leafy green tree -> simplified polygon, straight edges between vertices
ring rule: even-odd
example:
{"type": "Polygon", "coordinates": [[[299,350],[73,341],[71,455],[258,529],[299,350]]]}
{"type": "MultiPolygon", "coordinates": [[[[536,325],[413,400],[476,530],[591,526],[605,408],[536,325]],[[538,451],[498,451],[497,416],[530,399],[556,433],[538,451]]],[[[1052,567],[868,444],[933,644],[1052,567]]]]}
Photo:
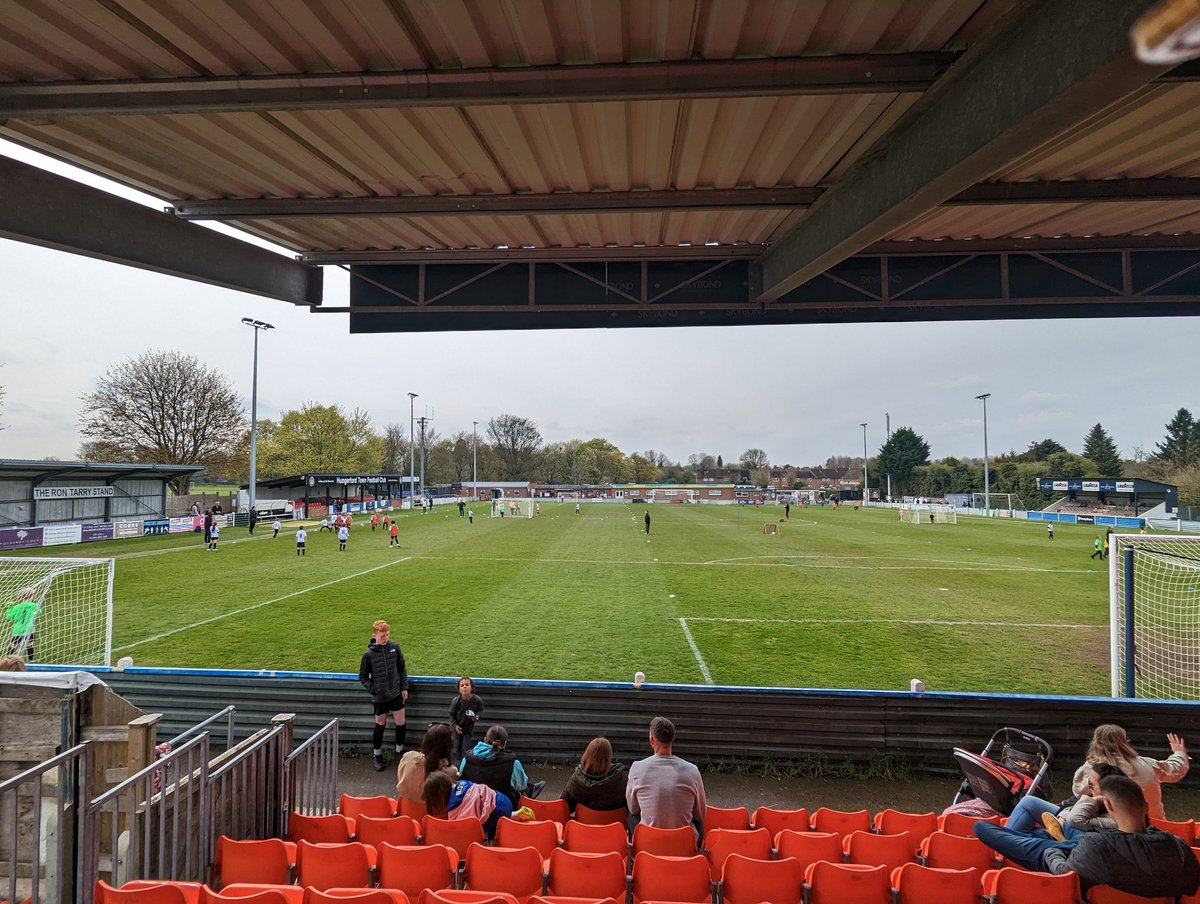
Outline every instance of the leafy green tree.
{"type": "Polygon", "coordinates": [[[465,431],[460,431],[452,436],[452,460],[455,479],[460,482],[470,481],[473,471],[473,460],[471,444],[473,435],[465,431]]]}
{"type": "Polygon", "coordinates": [[[724,467],[722,455],[718,455],[716,465],[718,469],[722,469],[724,467]]]}
{"type": "Polygon", "coordinates": [[[1095,463],[1083,457],[1069,452],[1064,451],[1051,454],[1043,463],[1041,476],[1056,479],[1073,479],[1085,477],[1096,470],[1095,463]]]}
{"type": "MultiPolygon", "coordinates": [[[[81,434],[87,439],[105,444],[118,461],[169,464],[206,464],[210,458],[229,456],[246,426],[246,417],[240,398],[225,375],[204,365],[198,358],[175,351],[150,351],[111,367],[97,383],[96,389],[82,397],[81,434]]],[[[191,481],[190,475],[170,480],[171,488],[178,494],[187,494],[191,481]]]]}
{"type": "Polygon", "coordinates": [[[1098,422],[1089,432],[1084,441],[1083,456],[1094,462],[1101,477],[1122,477],[1122,465],[1121,458],[1115,443],[1112,438],[1104,429],[1098,422]]]}
{"type": "Polygon", "coordinates": [[[1184,468],[1200,459],[1200,425],[1186,408],[1180,408],[1172,419],[1166,426],[1166,435],[1162,442],[1156,444],[1155,458],[1161,463],[1180,469],[1184,468]]]}
{"type": "Polygon", "coordinates": [[[1188,466],[1172,474],[1170,482],[1177,486],[1179,495],[1179,501],[1181,505],[1200,506],[1200,463],[1188,466]]]}
{"type": "Polygon", "coordinates": [[[1047,460],[1053,454],[1067,451],[1063,445],[1052,439],[1045,439],[1030,444],[1027,450],[1016,458],[1021,461],[1032,462],[1039,462],[1047,460]]]}
{"type": "Polygon", "coordinates": [[[274,429],[259,435],[257,462],[259,476],[265,478],[312,472],[360,472],[383,470],[385,441],[376,434],[366,413],[357,409],[347,417],[338,404],[328,405],[308,403],[299,409],[285,412],[274,429]]]}
{"type": "Polygon", "coordinates": [[[904,494],[916,468],[929,462],[929,444],[910,427],[899,427],[881,448],[875,466],[875,474],[888,474],[892,476],[894,494],[904,494]]]}
{"type": "Polygon", "coordinates": [[[658,468],[655,463],[644,456],[635,453],[629,457],[629,462],[634,470],[633,482],[644,483],[652,483],[658,481],[658,468]]]}

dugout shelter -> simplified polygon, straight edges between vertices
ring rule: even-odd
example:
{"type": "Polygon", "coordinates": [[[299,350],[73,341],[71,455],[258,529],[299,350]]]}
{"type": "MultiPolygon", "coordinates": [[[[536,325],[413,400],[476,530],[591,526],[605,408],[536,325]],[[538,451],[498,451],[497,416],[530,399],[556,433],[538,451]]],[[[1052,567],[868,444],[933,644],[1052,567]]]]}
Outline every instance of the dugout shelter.
{"type": "Polygon", "coordinates": [[[168,482],[184,475],[196,475],[205,469],[199,465],[145,464],[18,460],[0,460],[0,529],[12,529],[167,519],[168,482]]]}
{"type": "Polygon", "coordinates": [[[1178,509],[1178,490],[1176,486],[1140,478],[1059,479],[1053,478],[1038,478],[1038,490],[1066,494],[1045,510],[1077,514],[1076,523],[1085,523],[1088,516],[1102,515],[1135,518],[1151,515],[1162,517],[1173,517],[1178,509]]]}
{"type": "MultiPolygon", "coordinates": [[[[355,512],[388,506],[391,499],[401,499],[409,496],[409,475],[382,474],[310,472],[267,480],[258,480],[256,486],[256,499],[286,499],[298,506],[302,505],[307,517],[330,511],[336,505],[339,511],[355,512]]],[[[248,484],[243,484],[241,490],[248,490],[248,484]]]]}

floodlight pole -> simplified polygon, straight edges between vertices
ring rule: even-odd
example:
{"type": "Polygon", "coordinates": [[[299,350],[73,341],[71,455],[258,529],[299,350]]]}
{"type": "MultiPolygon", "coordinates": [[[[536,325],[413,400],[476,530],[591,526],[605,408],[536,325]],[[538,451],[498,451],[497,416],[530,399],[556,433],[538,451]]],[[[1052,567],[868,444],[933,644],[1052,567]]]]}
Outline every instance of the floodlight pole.
{"type": "Polygon", "coordinates": [[[478,494],[477,487],[478,479],[477,456],[477,429],[478,421],[473,421],[473,440],[472,444],[473,462],[473,498],[478,502],[478,494]]]}
{"type": "Polygon", "coordinates": [[[422,495],[424,499],[425,479],[426,451],[426,428],[431,418],[424,416],[416,421],[421,428],[420,450],[421,448],[420,467],[420,485],[422,489],[422,495]]]}
{"type": "MultiPolygon", "coordinates": [[[[890,441],[891,436],[890,423],[890,413],[885,412],[885,427],[886,441],[890,441]]],[[[892,499],[892,493],[890,471],[887,475],[887,501],[890,503],[892,499]]]]}
{"type": "Polygon", "coordinates": [[[863,463],[864,481],[863,495],[862,498],[864,508],[869,500],[869,489],[867,455],[867,433],[866,429],[868,424],[864,422],[861,425],[863,429],[864,445],[863,463]]]}
{"type": "Polygon", "coordinates": [[[274,329],[273,325],[262,321],[247,317],[242,317],[241,322],[252,327],[254,331],[253,354],[252,399],[250,449],[249,476],[249,512],[252,516],[255,509],[256,497],[256,419],[258,352],[258,343],[259,333],[266,330],[274,329]]]}
{"type": "Polygon", "coordinates": [[[418,395],[417,393],[409,392],[407,394],[410,399],[410,460],[409,505],[410,511],[413,507],[414,501],[415,454],[414,413],[414,402],[418,395]]]}
{"type": "Polygon", "coordinates": [[[983,427],[984,449],[984,479],[985,501],[985,517],[990,509],[990,488],[988,456],[986,403],[991,394],[985,393],[974,397],[983,402],[983,427]]]}

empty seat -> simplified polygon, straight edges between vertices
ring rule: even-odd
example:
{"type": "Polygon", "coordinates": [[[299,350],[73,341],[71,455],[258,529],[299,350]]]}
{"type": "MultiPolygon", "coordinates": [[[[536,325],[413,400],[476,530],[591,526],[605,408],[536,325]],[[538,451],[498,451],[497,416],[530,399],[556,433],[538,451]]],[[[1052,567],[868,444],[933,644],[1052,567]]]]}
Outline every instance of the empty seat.
{"type": "Polygon", "coordinates": [[[423,844],[440,844],[449,847],[455,851],[461,860],[465,860],[467,851],[471,844],[484,842],[483,823],[476,817],[467,817],[460,819],[443,819],[427,815],[421,819],[422,838],[423,844]]]}
{"type": "Polygon", "coordinates": [[[644,902],[693,902],[703,904],[710,901],[712,888],[708,864],[705,858],[699,855],[688,857],[661,856],[643,852],[635,855],[632,873],[632,890],[633,904],[644,902]]]}
{"type": "Polygon", "coordinates": [[[1000,816],[986,817],[976,817],[958,813],[948,813],[939,817],[939,830],[946,833],[966,837],[975,837],[973,829],[975,822],[982,821],[1001,824],[1003,820],[1000,816]]]}
{"type": "Polygon", "coordinates": [[[223,835],[217,838],[214,867],[214,884],[218,887],[233,883],[290,884],[296,858],[296,844],[278,839],[250,840],[238,841],[223,835]]]}
{"type": "Polygon", "coordinates": [[[603,853],[576,853],[562,849],[556,849],[550,854],[547,887],[547,893],[554,897],[617,898],[623,902],[626,894],[626,863],[624,855],[613,852],[603,853]]]}
{"type": "Polygon", "coordinates": [[[457,853],[444,845],[436,844],[417,846],[396,846],[384,843],[378,847],[378,884],[382,887],[402,890],[414,901],[424,889],[441,889],[453,887],[459,859],[457,853]]]}
{"type": "Polygon", "coordinates": [[[537,850],[544,861],[548,860],[552,851],[558,847],[559,837],[559,824],[553,821],[543,820],[521,822],[507,818],[501,818],[498,822],[496,830],[495,844],[502,847],[516,848],[531,847],[537,850]]]}
{"type": "Polygon", "coordinates": [[[253,897],[264,891],[273,891],[283,895],[289,904],[302,904],[304,888],[300,886],[289,884],[234,883],[222,887],[221,895],[228,900],[236,901],[242,898],[253,897]]]}
{"type": "Polygon", "coordinates": [[[398,806],[398,814],[406,816],[415,820],[419,823],[427,813],[426,806],[423,801],[413,801],[403,798],[399,798],[397,802],[398,806]]]}
{"type": "Polygon", "coordinates": [[[375,846],[385,843],[396,845],[414,845],[418,843],[419,826],[415,820],[405,816],[386,817],[382,818],[362,815],[355,818],[355,841],[375,846]]]}
{"type": "Polygon", "coordinates": [[[963,870],[933,869],[916,863],[908,863],[892,871],[891,882],[895,897],[895,904],[977,904],[979,897],[979,872],[972,868],[963,870]]]}
{"type": "Polygon", "coordinates": [[[842,837],[838,833],[784,830],[776,837],[776,846],[779,859],[790,858],[795,859],[803,870],[813,863],[823,861],[839,863],[843,861],[842,837]]]}
{"type": "Polygon", "coordinates": [[[976,869],[981,877],[986,872],[996,867],[996,853],[976,837],[965,837],[938,831],[927,837],[920,845],[920,858],[923,865],[933,868],[959,870],[971,868],[976,869]]]}
{"type": "Polygon", "coordinates": [[[323,891],[310,887],[305,889],[302,904],[409,904],[408,896],[402,891],[395,889],[369,888],[334,888],[323,891]]]}
{"type": "Polygon", "coordinates": [[[644,852],[662,856],[688,857],[697,853],[697,845],[696,834],[689,825],[673,829],[659,829],[640,823],[634,827],[632,838],[632,851],[635,858],[639,853],[644,852]]]}
{"type": "Polygon", "coordinates": [[[567,802],[561,798],[542,800],[533,799],[522,795],[518,806],[528,807],[534,814],[537,820],[548,820],[563,824],[570,818],[570,814],[567,802]]]}
{"type": "Polygon", "coordinates": [[[296,842],[303,840],[314,843],[345,843],[351,841],[354,821],[340,814],[333,814],[318,816],[309,816],[293,812],[288,815],[288,840],[296,842]]]}
{"type": "Polygon", "coordinates": [[[243,894],[237,893],[228,895],[211,889],[203,886],[199,904],[290,904],[294,900],[294,896],[285,891],[284,887],[274,888],[268,888],[243,894]]]}
{"type": "Polygon", "coordinates": [[[355,796],[343,793],[339,802],[339,813],[351,819],[355,819],[360,816],[368,816],[378,818],[388,818],[397,814],[397,801],[384,795],[365,797],[355,796]]]}
{"type": "Polygon", "coordinates": [[[886,867],[834,863],[820,861],[810,865],[805,872],[808,904],[891,904],[890,874],[886,867]]]}
{"type": "Polygon", "coordinates": [[[769,832],[766,828],[738,830],[718,828],[706,833],[706,856],[709,862],[712,881],[720,881],[724,864],[727,857],[735,853],[754,860],[771,860],[772,840],[769,832]]]}
{"type": "Polygon", "coordinates": [[[372,883],[372,868],[375,862],[376,852],[374,848],[359,843],[331,844],[300,841],[297,846],[297,869],[298,885],[311,886],[321,890],[337,887],[369,887],[372,883]]]}
{"type": "Polygon", "coordinates": [[[617,852],[624,858],[628,855],[628,838],[623,824],[613,823],[589,824],[570,819],[564,826],[563,835],[563,848],[569,851],[580,853],[598,853],[617,852]]]}
{"type": "Polygon", "coordinates": [[[1161,830],[1175,835],[1181,838],[1190,846],[1196,841],[1196,824],[1194,819],[1188,819],[1184,821],[1174,821],[1152,817],[1148,818],[1151,825],[1161,830]]]}
{"type": "MultiPolygon", "coordinates": [[[[603,899],[570,897],[564,896],[541,895],[531,897],[528,904],[619,904],[616,900],[611,898],[603,899]]],[[[621,904],[624,904],[624,897],[621,897],[621,904]]]]}
{"type": "Polygon", "coordinates": [[[593,809],[582,804],[576,804],[574,819],[586,824],[600,824],[615,823],[626,824],[627,812],[624,808],[604,810],[593,809]]]}
{"type": "Polygon", "coordinates": [[[711,830],[719,829],[746,830],[751,828],[749,811],[746,807],[726,808],[707,806],[705,813],[703,824],[705,838],[711,830]]]}
{"type": "Polygon", "coordinates": [[[754,812],[752,822],[753,828],[766,828],[774,841],[780,832],[787,830],[803,832],[811,830],[810,816],[807,809],[803,808],[789,810],[764,807],[759,807],[754,812]]]}
{"type": "Polygon", "coordinates": [[[818,832],[834,832],[844,837],[855,831],[869,831],[871,827],[871,818],[868,810],[850,811],[842,811],[821,807],[812,813],[812,830],[818,832]]]}
{"type": "Polygon", "coordinates": [[[721,879],[721,904],[758,904],[763,901],[769,904],[800,904],[803,885],[803,871],[796,859],[788,858],[777,860],[752,859],[733,852],[725,859],[721,879]]]}
{"type": "Polygon", "coordinates": [[[915,850],[911,836],[906,832],[893,835],[884,835],[860,831],[855,831],[844,839],[844,848],[847,863],[874,866],[884,866],[888,868],[889,882],[892,870],[914,860],[915,850]]]}
{"type": "Polygon", "coordinates": [[[540,894],[543,889],[543,860],[538,851],[530,847],[521,848],[487,847],[480,843],[474,843],[468,848],[464,875],[464,889],[476,891],[501,892],[511,895],[523,904],[533,895],[540,894]]]}
{"type": "Polygon", "coordinates": [[[1057,875],[1007,867],[985,872],[981,880],[981,892],[994,904],[1075,904],[1080,898],[1079,876],[1073,872],[1057,875]]]}
{"type": "Polygon", "coordinates": [[[151,888],[164,885],[169,885],[181,891],[188,904],[202,904],[204,893],[208,889],[202,883],[194,881],[178,880],[166,880],[135,879],[126,882],[118,888],[122,891],[132,891],[151,888]]]}
{"type": "Polygon", "coordinates": [[[517,900],[511,895],[503,893],[480,891],[443,889],[438,891],[428,890],[422,892],[418,900],[418,904],[518,904],[517,900]]]}
{"type": "Polygon", "coordinates": [[[897,834],[907,831],[912,837],[914,844],[918,846],[924,838],[938,830],[937,814],[931,812],[916,814],[888,808],[877,813],[873,822],[873,829],[880,834],[897,834]]]}
{"type": "Polygon", "coordinates": [[[187,904],[187,898],[181,889],[169,884],[161,883],[152,883],[130,888],[115,888],[98,879],[95,891],[95,904],[187,904]]]}

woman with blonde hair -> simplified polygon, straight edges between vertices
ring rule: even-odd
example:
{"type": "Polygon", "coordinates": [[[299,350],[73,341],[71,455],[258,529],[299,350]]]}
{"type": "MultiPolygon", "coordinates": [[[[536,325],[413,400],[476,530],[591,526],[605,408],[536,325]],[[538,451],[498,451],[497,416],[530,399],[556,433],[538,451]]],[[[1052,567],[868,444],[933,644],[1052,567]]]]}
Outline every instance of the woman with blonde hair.
{"type": "Polygon", "coordinates": [[[626,790],[628,775],[624,764],[613,762],[611,744],[606,737],[597,737],[590,742],[561,795],[573,814],[577,803],[598,810],[626,809],[626,790]]]}
{"type": "Polygon", "coordinates": [[[1140,755],[1130,743],[1124,728],[1114,724],[1104,724],[1095,728],[1088,750],[1085,764],[1075,773],[1073,788],[1078,795],[1086,788],[1092,765],[1104,763],[1113,766],[1137,783],[1144,792],[1150,817],[1165,819],[1161,787],[1162,783],[1177,783],[1185,777],[1190,766],[1186,745],[1181,737],[1173,733],[1167,733],[1167,740],[1172,752],[1165,760],[1158,760],[1140,755]]]}

